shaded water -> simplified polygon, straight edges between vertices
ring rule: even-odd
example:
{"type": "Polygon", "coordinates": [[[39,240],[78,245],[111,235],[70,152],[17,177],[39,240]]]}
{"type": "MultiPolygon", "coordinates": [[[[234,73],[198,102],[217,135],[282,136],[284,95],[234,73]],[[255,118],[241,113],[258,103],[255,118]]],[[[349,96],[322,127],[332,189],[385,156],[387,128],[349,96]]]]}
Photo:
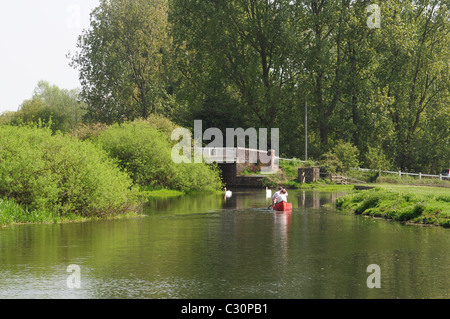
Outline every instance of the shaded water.
{"type": "Polygon", "coordinates": [[[338,193],[290,191],[289,198],[294,208],[291,214],[267,211],[268,202],[265,198],[265,190],[234,190],[232,198],[226,199],[220,196],[187,196],[154,201],[146,207],[147,218],[55,225],[40,225],[18,226],[0,229],[0,298],[278,298],[450,298],[450,230],[436,227],[405,226],[398,223],[366,218],[336,211],[332,205],[338,193]],[[367,266],[377,264],[380,268],[381,288],[368,289],[366,282],[368,277],[367,266]],[[67,267],[73,264],[80,266],[80,288],[70,289],[66,281],[72,273],[67,272],[67,267]]]}

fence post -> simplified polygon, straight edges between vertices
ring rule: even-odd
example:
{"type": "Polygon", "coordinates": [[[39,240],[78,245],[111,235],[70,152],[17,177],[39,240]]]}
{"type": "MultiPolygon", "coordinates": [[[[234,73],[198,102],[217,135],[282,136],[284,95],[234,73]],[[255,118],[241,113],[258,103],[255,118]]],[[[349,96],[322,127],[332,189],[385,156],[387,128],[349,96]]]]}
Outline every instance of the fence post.
{"type": "Polygon", "coordinates": [[[401,178],[402,174],[401,176],[401,171],[399,171],[399,178],[401,178]]]}
{"type": "Polygon", "coordinates": [[[422,179],[422,175],[423,174],[419,173],[419,179],[422,179]]]}
{"type": "Polygon", "coordinates": [[[442,182],[442,174],[440,174],[440,179],[442,182]]]}

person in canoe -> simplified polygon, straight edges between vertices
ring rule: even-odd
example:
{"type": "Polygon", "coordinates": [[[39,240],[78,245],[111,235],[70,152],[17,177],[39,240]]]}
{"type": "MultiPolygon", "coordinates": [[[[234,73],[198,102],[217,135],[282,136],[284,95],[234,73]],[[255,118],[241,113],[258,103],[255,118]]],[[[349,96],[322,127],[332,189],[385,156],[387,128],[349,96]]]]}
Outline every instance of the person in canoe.
{"type": "Polygon", "coordinates": [[[279,200],[279,196],[282,189],[283,189],[280,185],[278,188],[278,191],[274,193],[274,195],[272,197],[272,206],[276,204],[279,200]]]}
{"type": "Polygon", "coordinates": [[[287,198],[288,194],[286,190],[282,186],[278,187],[278,191],[273,195],[272,200],[272,206],[273,206],[282,201],[286,201],[287,203],[287,198]]]}
{"type": "Polygon", "coordinates": [[[279,201],[277,202],[287,202],[287,198],[288,194],[286,190],[286,189],[283,188],[280,192],[279,197],[278,195],[279,201]]]}
{"type": "Polygon", "coordinates": [[[284,189],[282,189],[279,194],[277,199],[277,203],[272,206],[272,207],[273,210],[286,212],[292,211],[292,203],[288,203],[287,198],[287,191],[284,189]]]}

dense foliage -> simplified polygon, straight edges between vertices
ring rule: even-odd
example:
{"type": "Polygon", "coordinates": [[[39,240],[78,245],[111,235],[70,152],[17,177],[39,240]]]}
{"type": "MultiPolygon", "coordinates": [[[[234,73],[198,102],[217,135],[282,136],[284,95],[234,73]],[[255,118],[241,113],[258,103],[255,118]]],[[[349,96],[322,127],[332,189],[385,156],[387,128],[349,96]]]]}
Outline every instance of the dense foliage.
{"type": "Polygon", "coordinates": [[[203,120],[203,128],[217,127],[224,132],[227,127],[280,128],[280,152],[282,157],[301,158],[305,157],[305,106],[308,105],[308,158],[318,161],[325,160],[336,166],[340,165],[336,150],[343,142],[356,147],[357,160],[350,161],[365,167],[437,174],[450,164],[450,44],[449,2],[437,0],[402,1],[398,0],[372,1],[333,0],[273,1],[249,0],[230,1],[161,0],[102,0],[92,13],[90,27],[81,34],[78,41],[78,52],[71,54],[71,65],[79,71],[82,88],[80,92],[62,90],[40,81],[33,97],[22,104],[18,112],[3,114],[0,122],[52,122],[52,130],[70,131],[79,123],[82,114],[86,124],[101,123],[114,124],[162,113],[183,127],[192,128],[194,119],[203,120]],[[366,10],[373,4],[378,4],[381,10],[381,24],[379,28],[371,28],[367,23],[371,13],[366,10]],[[79,103],[80,96],[86,104],[79,103]]]}
{"type": "Polygon", "coordinates": [[[289,157],[303,157],[305,128],[304,121],[306,102],[309,110],[309,156],[318,160],[340,140],[353,143],[360,152],[359,159],[364,166],[389,164],[404,171],[409,170],[437,173],[450,164],[449,72],[450,60],[449,2],[433,0],[409,1],[389,0],[378,2],[381,9],[381,28],[369,28],[367,7],[377,1],[324,0],[302,1],[277,0],[273,1],[244,0],[240,1],[196,1],[172,0],[169,17],[173,25],[174,45],[184,80],[176,92],[178,100],[187,102],[192,114],[211,122],[209,116],[211,100],[215,101],[215,108],[232,116],[237,110],[247,126],[279,127],[281,136],[281,153],[289,157]]]}
{"type": "Polygon", "coordinates": [[[106,214],[119,214],[134,210],[138,203],[136,194],[132,189],[132,181],[108,156],[106,152],[89,142],[83,142],[77,139],[59,134],[53,136],[49,129],[26,127],[7,126],[1,125],[0,131],[0,196],[14,201],[30,211],[47,211],[61,217],[67,214],[90,216],[106,214]]]}
{"type": "Polygon", "coordinates": [[[131,122],[120,124],[115,124],[107,128],[105,131],[101,132],[96,140],[108,153],[113,158],[117,159],[122,169],[129,173],[134,182],[142,186],[161,187],[185,191],[211,191],[221,189],[221,181],[217,169],[213,166],[208,165],[204,163],[183,163],[177,164],[172,161],[171,153],[173,144],[167,131],[168,126],[164,127],[157,125],[162,123],[162,118],[153,118],[149,120],[138,120],[131,122]]]}
{"type": "Polygon", "coordinates": [[[82,122],[83,117],[86,112],[86,104],[80,101],[80,93],[78,89],[70,90],[61,89],[55,85],[51,85],[45,81],[40,81],[34,91],[32,98],[23,102],[17,112],[10,112],[3,115],[3,122],[14,124],[31,123],[43,123],[50,127],[54,131],[68,132],[75,128],[78,124],[82,122]]]}
{"type": "Polygon", "coordinates": [[[228,127],[281,128],[281,154],[285,157],[303,158],[305,147],[305,105],[308,104],[309,157],[318,161],[341,140],[353,144],[359,151],[358,160],[364,166],[372,168],[387,168],[435,173],[450,165],[450,101],[449,86],[450,47],[449,3],[437,0],[404,1],[394,0],[379,1],[323,0],[294,1],[286,0],[262,1],[256,0],[224,1],[167,0],[103,0],[93,13],[90,28],[81,35],[78,44],[79,51],[72,59],[73,66],[80,71],[84,96],[89,105],[88,119],[108,123],[143,117],[158,112],[169,116],[184,127],[192,127],[194,119],[202,119],[204,127],[217,127],[223,130],[228,127]],[[369,5],[378,3],[381,10],[381,24],[379,28],[368,27],[368,19],[372,13],[367,11],[369,5]]]}

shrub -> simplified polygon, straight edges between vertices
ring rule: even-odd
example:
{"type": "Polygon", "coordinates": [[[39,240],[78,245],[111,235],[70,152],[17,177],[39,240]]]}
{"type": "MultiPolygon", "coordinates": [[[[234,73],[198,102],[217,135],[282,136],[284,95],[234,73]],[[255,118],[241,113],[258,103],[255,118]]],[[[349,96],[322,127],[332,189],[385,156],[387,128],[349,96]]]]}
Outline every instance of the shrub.
{"type": "Polygon", "coordinates": [[[98,137],[99,133],[107,129],[107,125],[102,123],[95,123],[91,124],[80,124],[68,134],[79,139],[83,141],[88,140],[93,140],[98,137]]]}
{"type": "Polygon", "coordinates": [[[173,162],[171,156],[172,146],[166,132],[162,131],[153,125],[151,121],[138,120],[130,123],[112,125],[105,131],[100,133],[97,141],[108,153],[113,158],[117,159],[120,167],[130,175],[134,182],[142,186],[161,187],[184,191],[215,190],[220,189],[222,185],[217,167],[203,163],[196,164],[184,163],[177,164],[173,162]]]}
{"type": "Polygon", "coordinates": [[[136,208],[138,204],[137,193],[131,190],[132,182],[130,178],[118,168],[116,164],[108,157],[106,152],[89,142],[83,142],[71,137],[58,134],[52,136],[50,129],[43,129],[27,127],[0,126],[0,133],[2,137],[0,143],[0,196],[11,199],[30,210],[45,210],[55,213],[60,216],[67,214],[94,215],[123,213],[136,208]]]}
{"type": "Polygon", "coordinates": [[[39,210],[29,210],[21,205],[17,204],[15,201],[8,199],[0,199],[0,226],[4,225],[8,225],[20,223],[36,223],[53,222],[58,220],[59,216],[49,211],[39,210]]]}
{"type": "Polygon", "coordinates": [[[335,154],[337,158],[342,164],[343,173],[359,165],[359,159],[358,161],[359,154],[359,150],[352,143],[346,142],[340,140],[337,144],[333,149],[333,154],[335,154]]]}
{"type": "Polygon", "coordinates": [[[321,170],[323,173],[330,174],[341,172],[343,172],[344,168],[343,163],[338,159],[336,155],[331,152],[327,152],[329,153],[324,154],[321,161],[320,162],[321,170]]]}
{"type": "Polygon", "coordinates": [[[365,161],[368,168],[375,170],[387,170],[391,169],[392,165],[392,164],[387,157],[380,148],[369,147],[367,152],[365,155],[366,160],[365,161]]]}

